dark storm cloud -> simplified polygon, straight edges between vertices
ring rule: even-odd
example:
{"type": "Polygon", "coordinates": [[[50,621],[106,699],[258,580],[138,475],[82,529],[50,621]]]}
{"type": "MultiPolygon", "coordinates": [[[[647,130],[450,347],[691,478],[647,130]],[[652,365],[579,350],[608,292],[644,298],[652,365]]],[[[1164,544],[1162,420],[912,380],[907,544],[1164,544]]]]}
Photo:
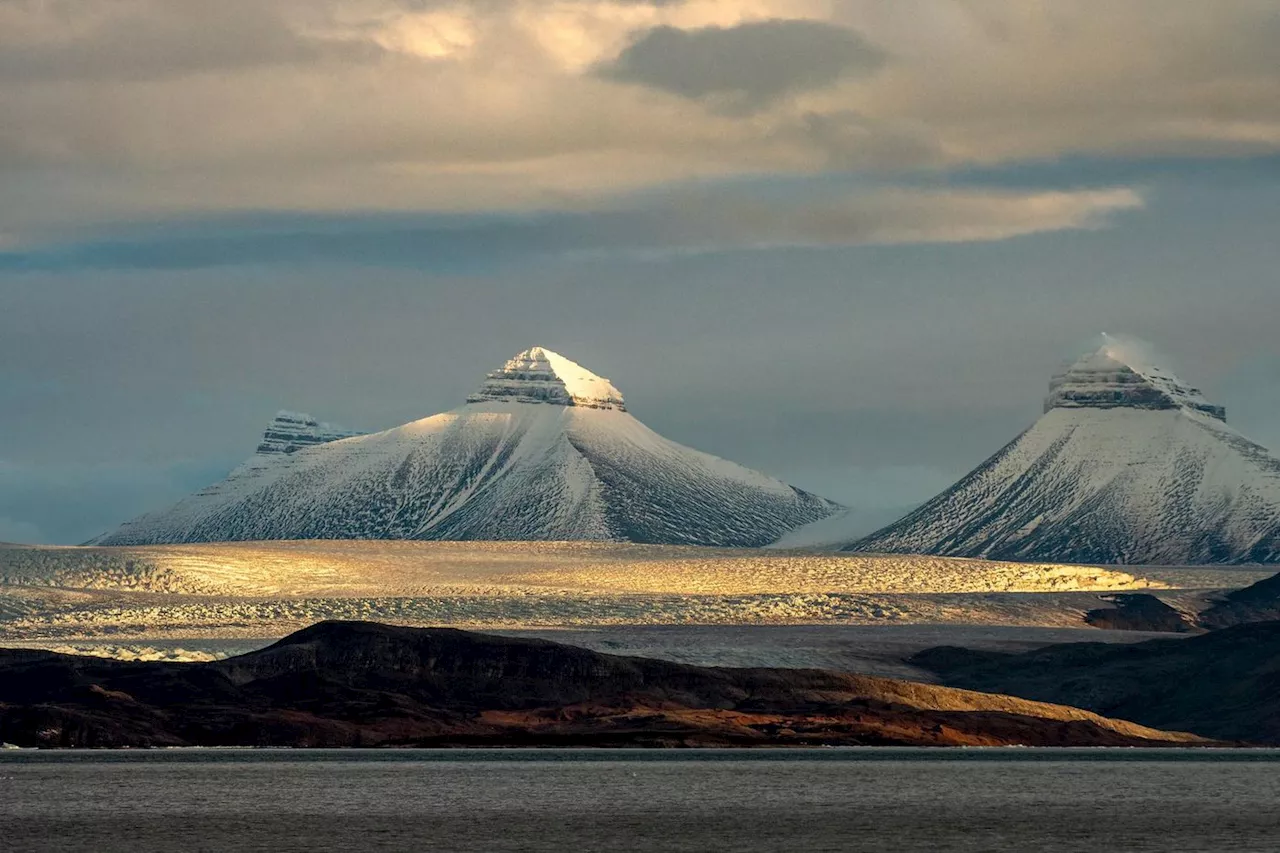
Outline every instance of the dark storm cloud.
{"type": "Polygon", "coordinates": [[[636,83],[690,98],[725,96],[745,105],[760,105],[789,93],[826,86],[848,75],[871,73],[886,61],[886,53],[852,30],[818,21],[776,19],[723,27],[710,27],[688,30],[663,25],[644,32],[611,61],[596,69],[602,76],[624,82],[636,83]]]}

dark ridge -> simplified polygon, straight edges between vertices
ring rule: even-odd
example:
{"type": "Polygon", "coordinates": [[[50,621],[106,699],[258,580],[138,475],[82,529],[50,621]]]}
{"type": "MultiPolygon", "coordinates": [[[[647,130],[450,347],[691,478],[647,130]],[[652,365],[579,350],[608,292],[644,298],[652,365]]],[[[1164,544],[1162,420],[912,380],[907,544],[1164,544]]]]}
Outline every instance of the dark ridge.
{"type": "Polygon", "coordinates": [[[361,622],[322,622],[289,636],[265,649],[219,662],[193,664],[121,661],[23,650],[0,650],[0,740],[24,746],[87,747],[190,745],[293,746],[603,745],[620,746],[880,745],[1182,745],[1204,741],[1063,708],[942,687],[817,670],[704,668],[642,658],[612,656],[541,640],[491,636],[450,629],[416,629],[361,622]]]}
{"type": "Polygon", "coordinates": [[[1280,620],[1280,573],[1241,589],[1230,592],[1222,600],[1199,613],[1197,619],[1202,626],[1213,629],[1264,621],[1280,620]]]}
{"type": "Polygon", "coordinates": [[[1184,633],[1197,631],[1197,625],[1184,614],[1153,595],[1145,593],[1119,593],[1100,596],[1102,600],[1110,602],[1115,606],[1090,610],[1085,614],[1085,621],[1092,626],[1104,629],[1184,633]]]}
{"type": "Polygon", "coordinates": [[[1237,626],[1183,639],[1161,639],[1135,644],[1078,643],[1053,645],[1026,653],[1008,654],[944,647],[925,650],[911,658],[910,663],[937,673],[946,685],[1003,693],[1040,701],[1067,704],[1150,726],[1192,732],[1212,738],[1280,745],[1280,620],[1237,626]]]}

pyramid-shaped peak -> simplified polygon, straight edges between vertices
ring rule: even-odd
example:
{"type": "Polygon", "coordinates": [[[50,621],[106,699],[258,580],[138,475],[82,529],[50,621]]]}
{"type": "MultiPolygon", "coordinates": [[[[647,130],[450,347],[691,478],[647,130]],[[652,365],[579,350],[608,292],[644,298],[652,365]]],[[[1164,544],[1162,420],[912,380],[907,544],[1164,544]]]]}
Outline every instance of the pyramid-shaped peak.
{"type": "Polygon", "coordinates": [[[1157,364],[1148,345],[1134,339],[1104,334],[1101,345],[1092,349],[1052,378],[1044,407],[1045,412],[1058,408],[1089,408],[1186,409],[1225,421],[1225,408],[1208,403],[1197,389],[1184,383],[1175,375],[1157,364]]]}
{"type": "Polygon", "coordinates": [[[285,410],[279,410],[266,429],[256,452],[261,455],[291,454],[303,448],[361,435],[364,433],[347,429],[328,423],[319,421],[309,414],[285,410]]]}
{"type": "Polygon", "coordinates": [[[498,401],[626,410],[622,394],[606,379],[595,374],[573,361],[543,347],[536,346],[525,350],[508,361],[499,369],[488,374],[478,392],[468,398],[467,403],[498,401]]]}

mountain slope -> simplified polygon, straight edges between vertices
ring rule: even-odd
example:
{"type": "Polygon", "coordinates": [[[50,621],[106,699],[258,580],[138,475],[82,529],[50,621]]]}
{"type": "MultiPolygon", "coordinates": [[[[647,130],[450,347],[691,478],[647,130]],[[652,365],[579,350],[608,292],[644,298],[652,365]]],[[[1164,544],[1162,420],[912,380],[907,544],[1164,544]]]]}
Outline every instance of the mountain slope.
{"type": "Polygon", "coordinates": [[[178,745],[337,746],[419,745],[534,746],[726,746],[819,744],[1129,746],[1204,744],[1196,736],[1150,729],[1077,709],[910,682],[816,670],[706,668],[637,657],[614,656],[541,640],[491,636],[446,629],[414,629],[363,622],[327,622],[308,627],[263,650],[212,663],[127,662],[23,650],[0,650],[0,740],[25,746],[102,747],[178,745]]]}
{"type": "Polygon", "coordinates": [[[1202,627],[1213,629],[1264,621],[1280,621],[1280,573],[1243,588],[1231,591],[1207,608],[1196,614],[1197,623],[1202,627]]]}
{"type": "Polygon", "coordinates": [[[1135,644],[1085,643],[1060,644],[1016,654],[945,647],[930,648],[910,658],[911,663],[939,674],[948,685],[975,690],[1001,692],[1039,701],[1068,704],[1151,726],[1191,731],[1206,737],[1280,745],[1280,622],[1266,622],[1233,627],[1186,639],[1159,639],[1135,644]]]}
{"type": "Polygon", "coordinates": [[[271,539],[619,540],[650,543],[749,546],[765,545],[790,528],[827,516],[839,507],[764,475],[664,439],[627,413],[621,394],[609,382],[552,352],[534,347],[488,376],[481,389],[461,408],[382,432],[300,448],[289,454],[258,454],[222,481],[167,510],[129,522],[97,544],[136,544],[271,539]]]}
{"type": "MultiPolygon", "coordinates": [[[[950,488],[900,520],[864,538],[843,543],[842,551],[916,553],[1012,560],[1136,564],[1267,563],[1280,561],[1280,461],[1226,425],[1225,413],[1168,373],[1128,358],[1124,348],[1107,343],[1053,379],[1043,416],[1030,428],[950,488]]],[[[806,528],[783,540],[794,546],[804,541],[806,528]]]]}

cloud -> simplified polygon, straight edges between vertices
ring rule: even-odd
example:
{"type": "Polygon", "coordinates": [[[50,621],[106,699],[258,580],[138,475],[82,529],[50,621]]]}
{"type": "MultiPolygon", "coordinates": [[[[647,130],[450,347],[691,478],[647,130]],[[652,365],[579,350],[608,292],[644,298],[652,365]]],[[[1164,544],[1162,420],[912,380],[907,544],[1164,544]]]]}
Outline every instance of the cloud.
{"type": "Polygon", "coordinates": [[[79,269],[191,269],[252,264],[342,264],[456,271],[501,266],[534,257],[659,252],[696,252],[788,246],[845,246],[877,244],[986,242],[1039,233],[1105,227],[1113,215],[1143,207],[1142,196],[1131,188],[1049,191],[976,188],[880,188],[836,194],[793,188],[771,193],[725,187],[701,192],[675,191],[625,200],[584,212],[553,212],[516,216],[427,216],[419,215],[234,217],[131,228],[93,242],[0,253],[0,271],[79,269]]]}
{"type": "Polygon", "coordinates": [[[106,80],[144,82],[206,72],[250,69],[263,66],[309,64],[323,61],[356,62],[374,59],[382,52],[374,42],[351,38],[321,37],[296,30],[283,15],[280,5],[247,0],[220,0],[216,4],[187,0],[120,0],[108,14],[100,4],[75,0],[53,4],[18,4],[0,14],[0,20],[8,24],[9,37],[0,37],[0,79],[19,84],[78,80],[94,83],[106,80]]]}
{"type": "Polygon", "coordinates": [[[1140,0],[1085,9],[1077,4],[999,2],[936,4],[874,0],[688,0],[682,3],[546,0],[236,0],[213,4],[189,0],[63,0],[59,3],[0,3],[0,230],[26,240],[45,227],[243,209],[315,211],[478,211],[582,208],[632,190],[728,178],[951,170],[1086,157],[1223,157],[1280,152],[1280,67],[1272,60],[1280,28],[1280,7],[1254,0],[1140,0]]]}
{"type": "Polygon", "coordinates": [[[644,85],[689,98],[719,97],[749,107],[757,107],[786,94],[830,85],[845,76],[867,74],[877,69],[886,61],[884,52],[847,28],[811,20],[772,19],[726,27],[710,27],[688,30],[663,25],[643,32],[614,59],[599,66],[596,72],[609,79],[644,85]]]}
{"type": "Polygon", "coordinates": [[[1101,228],[1117,213],[1143,208],[1142,196],[1130,188],[1071,192],[889,191],[865,200],[861,199],[799,211],[795,217],[767,213],[758,208],[754,221],[765,225],[764,231],[789,235],[794,244],[845,245],[856,243],[882,244],[987,242],[1045,232],[1101,228]]]}

